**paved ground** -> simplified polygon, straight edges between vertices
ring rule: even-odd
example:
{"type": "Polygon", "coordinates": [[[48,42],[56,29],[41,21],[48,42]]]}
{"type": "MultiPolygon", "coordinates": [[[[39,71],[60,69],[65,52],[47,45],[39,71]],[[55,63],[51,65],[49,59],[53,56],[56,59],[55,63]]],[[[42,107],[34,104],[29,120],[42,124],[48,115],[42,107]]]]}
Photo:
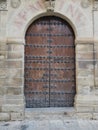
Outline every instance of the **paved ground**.
{"type": "Polygon", "coordinates": [[[98,121],[94,120],[59,120],[61,119],[57,120],[52,120],[52,119],[50,120],[27,120],[23,121],[7,122],[0,122],[0,130],[98,130],[98,121]]]}

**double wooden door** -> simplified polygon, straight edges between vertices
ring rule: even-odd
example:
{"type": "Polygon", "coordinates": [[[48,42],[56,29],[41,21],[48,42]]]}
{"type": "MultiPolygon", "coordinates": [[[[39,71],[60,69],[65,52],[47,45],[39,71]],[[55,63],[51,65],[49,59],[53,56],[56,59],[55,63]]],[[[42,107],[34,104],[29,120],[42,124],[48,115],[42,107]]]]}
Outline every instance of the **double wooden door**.
{"type": "Polygon", "coordinates": [[[72,30],[72,29],[67,22],[57,17],[52,16],[48,16],[46,17],[42,17],[37,20],[30,25],[26,33],[25,57],[25,89],[26,107],[29,108],[51,107],[69,107],[73,106],[75,93],[75,55],[74,38],[74,34],[72,30]]]}

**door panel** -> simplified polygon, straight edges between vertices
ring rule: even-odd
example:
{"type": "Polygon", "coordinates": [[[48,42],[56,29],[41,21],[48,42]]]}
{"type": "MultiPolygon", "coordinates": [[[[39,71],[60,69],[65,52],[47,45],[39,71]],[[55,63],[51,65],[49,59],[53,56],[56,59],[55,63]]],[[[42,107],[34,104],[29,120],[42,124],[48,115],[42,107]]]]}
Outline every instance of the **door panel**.
{"type": "Polygon", "coordinates": [[[26,37],[25,58],[25,91],[26,103],[26,107],[32,108],[33,107],[69,107],[73,106],[75,93],[75,56],[74,39],[74,35],[72,30],[70,26],[63,20],[57,17],[56,17],[46,16],[48,17],[43,17],[37,20],[33,23],[31,24],[26,33],[26,37]]]}

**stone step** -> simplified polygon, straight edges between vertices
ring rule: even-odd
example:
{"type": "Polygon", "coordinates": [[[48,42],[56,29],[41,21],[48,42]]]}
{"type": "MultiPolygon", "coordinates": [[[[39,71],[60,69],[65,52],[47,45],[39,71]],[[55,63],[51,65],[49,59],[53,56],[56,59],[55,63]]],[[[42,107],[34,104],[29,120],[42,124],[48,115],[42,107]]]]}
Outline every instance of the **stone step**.
{"type": "Polygon", "coordinates": [[[41,120],[44,119],[55,119],[68,118],[72,119],[75,118],[75,109],[73,108],[27,108],[25,111],[25,118],[28,119],[38,119],[36,120],[41,119],[41,120]]]}

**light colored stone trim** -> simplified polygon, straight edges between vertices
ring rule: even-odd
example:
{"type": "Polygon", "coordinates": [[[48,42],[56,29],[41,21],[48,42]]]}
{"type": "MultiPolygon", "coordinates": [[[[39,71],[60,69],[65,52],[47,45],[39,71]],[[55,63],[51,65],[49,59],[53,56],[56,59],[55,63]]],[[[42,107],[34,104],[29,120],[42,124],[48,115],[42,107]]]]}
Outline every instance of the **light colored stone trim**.
{"type": "Polygon", "coordinates": [[[25,39],[23,38],[7,38],[6,40],[7,44],[20,44],[25,45],[25,39]]]}
{"type": "Polygon", "coordinates": [[[94,42],[94,38],[79,38],[78,40],[78,37],[75,41],[75,44],[93,44],[94,42]]]}

